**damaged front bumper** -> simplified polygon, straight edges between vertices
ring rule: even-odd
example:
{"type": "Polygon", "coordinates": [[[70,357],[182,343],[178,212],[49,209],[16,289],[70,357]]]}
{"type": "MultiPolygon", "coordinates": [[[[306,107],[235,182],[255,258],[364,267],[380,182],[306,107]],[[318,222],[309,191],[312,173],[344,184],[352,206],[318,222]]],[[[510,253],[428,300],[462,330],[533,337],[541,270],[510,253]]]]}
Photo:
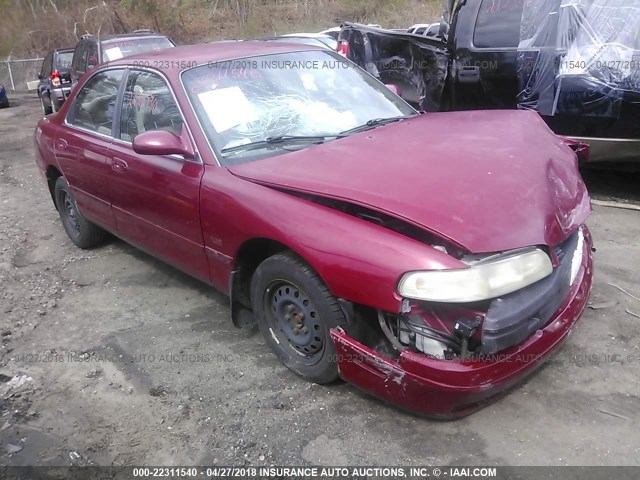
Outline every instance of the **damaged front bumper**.
{"type": "Polygon", "coordinates": [[[521,343],[491,355],[485,355],[481,358],[463,361],[458,359],[451,360],[434,358],[408,350],[402,352],[397,360],[388,358],[350,337],[341,329],[331,330],[331,336],[336,346],[336,357],[340,374],[343,379],[381,399],[405,409],[432,417],[447,419],[457,418],[470,414],[491,402],[534,372],[562,344],[585,309],[592,283],[592,260],[590,236],[586,230],[586,239],[580,268],[566,296],[547,324],[521,343]]]}

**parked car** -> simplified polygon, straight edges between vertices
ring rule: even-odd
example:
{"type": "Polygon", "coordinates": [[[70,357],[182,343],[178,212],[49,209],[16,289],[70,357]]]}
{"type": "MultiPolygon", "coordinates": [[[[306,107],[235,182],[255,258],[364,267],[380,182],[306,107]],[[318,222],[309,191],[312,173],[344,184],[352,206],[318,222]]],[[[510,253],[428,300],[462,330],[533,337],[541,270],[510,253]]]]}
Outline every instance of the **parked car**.
{"type": "Polygon", "coordinates": [[[169,37],[147,30],[137,30],[131,33],[114,35],[102,37],[84,35],[76,46],[72,61],[71,74],[72,84],[76,84],[82,75],[88,70],[104,63],[117,60],[126,56],[174,47],[175,43],[169,37]]]}
{"type": "Polygon", "coordinates": [[[368,73],[325,48],[256,41],[184,46],[114,61],[86,75],[58,114],[39,120],[35,133],[36,158],[68,236],[79,248],[93,248],[110,232],[230,295],[231,320],[239,327],[256,322],[267,344],[289,369],[312,382],[329,383],[340,377],[389,402],[427,415],[450,418],[472,413],[530,374],[561,345],[587,305],[592,279],[591,237],[585,222],[590,212],[590,200],[578,171],[576,155],[563,139],[552,133],[533,111],[471,111],[421,115],[368,73]]]}
{"type": "Polygon", "coordinates": [[[10,103],[4,86],[0,84],[0,108],[6,108],[10,106],[10,103]]]}
{"type": "Polygon", "coordinates": [[[436,23],[422,24],[416,24],[407,29],[407,33],[421,36],[430,37],[434,37],[438,35],[440,31],[440,22],[434,22],[436,23]]]}
{"type": "Polygon", "coordinates": [[[341,29],[341,27],[337,26],[336,26],[324,30],[318,33],[330,36],[336,40],[338,39],[341,29]]]}
{"type": "Polygon", "coordinates": [[[295,43],[313,46],[318,46],[329,49],[335,52],[339,43],[333,37],[326,35],[314,33],[294,33],[271,38],[263,39],[269,41],[295,43]]]}
{"type": "Polygon", "coordinates": [[[55,49],[48,53],[43,62],[40,73],[38,74],[39,82],[37,89],[37,94],[41,101],[43,111],[45,115],[58,111],[71,91],[71,66],[74,49],[55,49]]]}
{"type": "Polygon", "coordinates": [[[424,38],[353,24],[345,24],[341,34],[341,51],[383,81],[399,83],[404,98],[428,111],[483,109],[529,109],[539,112],[554,132],[591,145],[590,162],[614,161],[639,163],[640,158],[640,39],[637,22],[628,20],[640,18],[640,2],[629,2],[621,16],[616,8],[605,8],[593,2],[562,2],[558,0],[538,2],[479,0],[451,1],[444,15],[446,36],[424,38]]]}

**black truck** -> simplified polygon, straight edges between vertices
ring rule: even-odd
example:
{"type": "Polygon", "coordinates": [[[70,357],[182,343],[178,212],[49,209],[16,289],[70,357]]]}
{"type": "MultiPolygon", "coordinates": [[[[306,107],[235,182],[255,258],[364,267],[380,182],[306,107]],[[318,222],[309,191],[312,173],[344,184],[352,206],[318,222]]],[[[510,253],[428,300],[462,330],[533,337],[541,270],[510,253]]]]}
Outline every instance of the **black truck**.
{"type": "Polygon", "coordinates": [[[590,162],[611,161],[640,163],[640,0],[445,0],[443,17],[437,37],[425,37],[351,23],[344,23],[339,39],[339,51],[387,84],[396,84],[406,100],[425,111],[484,109],[530,109],[538,111],[556,134],[574,138],[591,146],[590,162]]]}

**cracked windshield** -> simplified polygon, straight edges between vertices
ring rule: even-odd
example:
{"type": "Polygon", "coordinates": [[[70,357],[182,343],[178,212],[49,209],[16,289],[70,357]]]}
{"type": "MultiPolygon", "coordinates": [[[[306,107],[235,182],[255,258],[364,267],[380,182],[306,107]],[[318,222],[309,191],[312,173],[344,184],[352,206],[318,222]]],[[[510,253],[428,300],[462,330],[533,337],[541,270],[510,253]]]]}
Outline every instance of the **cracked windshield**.
{"type": "Polygon", "coordinates": [[[203,127],[222,164],[240,163],[283,153],[342,137],[361,127],[366,128],[416,114],[415,110],[379,82],[340,56],[322,51],[309,51],[296,54],[279,54],[210,63],[187,71],[183,75],[183,81],[203,127]]]}

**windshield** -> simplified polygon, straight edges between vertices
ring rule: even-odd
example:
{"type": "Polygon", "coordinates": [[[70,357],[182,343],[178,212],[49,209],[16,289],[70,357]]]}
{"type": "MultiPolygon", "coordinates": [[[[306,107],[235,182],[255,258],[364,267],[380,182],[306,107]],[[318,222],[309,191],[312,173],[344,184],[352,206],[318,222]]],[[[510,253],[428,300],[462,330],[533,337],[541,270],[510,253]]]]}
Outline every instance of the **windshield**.
{"type": "Polygon", "coordinates": [[[131,38],[115,41],[110,41],[103,46],[107,61],[114,61],[126,56],[159,50],[174,47],[173,43],[166,37],[152,37],[150,38],[131,38]]]}
{"type": "Polygon", "coordinates": [[[73,57],[73,52],[66,52],[62,53],[58,53],[56,63],[57,61],[57,70],[60,72],[66,72],[70,71],[73,57]]]}
{"type": "Polygon", "coordinates": [[[185,71],[182,76],[184,85],[205,132],[223,165],[244,162],[310,146],[326,137],[327,141],[337,138],[340,134],[375,120],[411,116],[417,114],[410,106],[363,70],[330,51],[304,51],[217,62],[185,71]],[[236,148],[243,145],[289,136],[311,138],[308,143],[303,142],[292,145],[288,142],[268,143],[261,150],[236,148]]]}

